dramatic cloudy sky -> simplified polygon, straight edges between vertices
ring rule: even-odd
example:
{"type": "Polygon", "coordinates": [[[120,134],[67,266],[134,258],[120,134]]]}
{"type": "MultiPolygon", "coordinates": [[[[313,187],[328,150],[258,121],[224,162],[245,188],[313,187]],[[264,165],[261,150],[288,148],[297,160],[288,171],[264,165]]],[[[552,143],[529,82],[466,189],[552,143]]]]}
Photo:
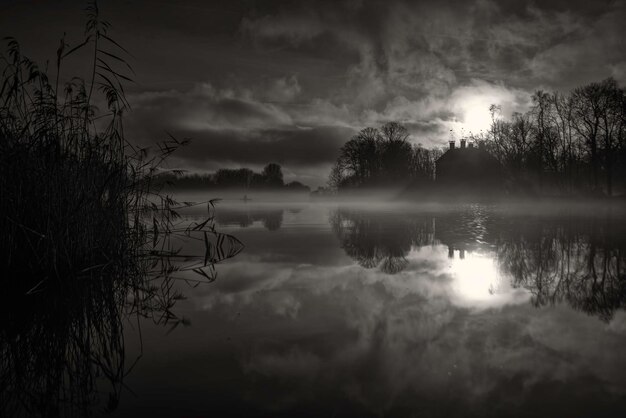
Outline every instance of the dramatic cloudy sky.
{"type": "MultiPolygon", "coordinates": [[[[612,76],[623,86],[626,81],[626,5],[624,1],[582,0],[519,1],[507,0],[372,1],[360,0],[300,1],[296,0],[156,1],[100,1],[102,16],[113,24],[110,33],[133,54],[128,58],[135,71],[136,84],[127,88],[132,109],[127,122],[128,134],[138,143],[149,144],[165,137],[165,130],[179,137],[192,137],[192,144],[177,154],[171,165],[194,171],[210,171],[222,167],[261,167],[271,160],[282,164],[287,180],[299,180],[316,187],[323,183],[340,146],[357,130],[392,120],[401,121],[410,129],[412,142],[442,147],[452,134],[457,137],[486,128],[489,103],[501,104],[504,115],[528,109],[531,93],[538,89],[567,91],[579,85],[612,76]]],[[[0,1],[0,36],[14,35],[23,45],[26,53],[40,60],[53,59],[61,34],[67,33],[66,41],[75,45],[80,39],[84,22],[81,1],[0,1]]]]}

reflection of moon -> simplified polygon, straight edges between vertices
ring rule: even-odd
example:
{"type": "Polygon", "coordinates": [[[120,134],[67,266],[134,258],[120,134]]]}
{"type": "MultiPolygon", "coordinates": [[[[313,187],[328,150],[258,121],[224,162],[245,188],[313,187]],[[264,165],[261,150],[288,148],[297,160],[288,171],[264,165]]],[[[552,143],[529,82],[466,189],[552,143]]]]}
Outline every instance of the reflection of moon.
{"type": "Polygon", "coordinates": [[[474,301],[482,301],[490,299],[499,286],[499,275],[495,260],[480,254],[470,253],[463,259],[450,259],[451,264],[450,268],[453,279],[453,289],[458,295],[464,299],[474,301]]]}

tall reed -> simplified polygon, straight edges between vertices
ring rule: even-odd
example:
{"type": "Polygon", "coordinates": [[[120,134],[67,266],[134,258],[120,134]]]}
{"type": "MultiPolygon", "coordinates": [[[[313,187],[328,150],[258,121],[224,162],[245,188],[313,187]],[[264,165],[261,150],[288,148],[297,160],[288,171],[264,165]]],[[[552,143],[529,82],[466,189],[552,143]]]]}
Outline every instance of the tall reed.
{"type": "Polygon", "coordinates": [[[107,408],[114,409],[126,371],[122,322],[132,314],[175,326],[186,321],[171,309],[181,296],[173,285],[178,278],[193,284],[215,280],[215,264],[238,253],[243,245],[234,237],[216,232],[213,221],[214,201],[204,202],[208,212],[205,221],[189,225],[181,221],[177,211],[194,203],[179,203],[156,188],[165,158],[188,141],[169,136],[154,154],[136,147],[124,136],[123,119],[130,108],[123,85],[131,81],[132,69],[126,59],[128,52],[109,35],[110,24],[101,18],[96,2],[88,4],[84,40],[72,47],[61,39],[53,78],[24,55],[16,39],[6,38],[7,51],[0,55],[0,259],[0,281],[5,297],[0,307],[0,415],[86,416],[94,400],[96,381],[103,377],[111,383],[107,408]],[[64,78],[62,69],[80,50],[91,57],[88,77],[64,78]],[[206,246],[203,254],[182,256],[171,238],[201,239],[206,246]]]}

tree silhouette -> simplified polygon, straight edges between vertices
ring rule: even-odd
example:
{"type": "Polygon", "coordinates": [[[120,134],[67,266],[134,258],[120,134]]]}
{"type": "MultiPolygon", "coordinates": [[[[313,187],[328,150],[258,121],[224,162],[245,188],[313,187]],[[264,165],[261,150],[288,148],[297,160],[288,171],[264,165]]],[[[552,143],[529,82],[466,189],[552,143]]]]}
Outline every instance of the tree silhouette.
{"type": "Polygon", "coordinates": [[[214,188],[223,189],[235,189],[243,191],[251,190],[274,189],[282,189],[286,191],[299,192],[310,192],[309,187],[297,181],[290,182],[289,184],[284,184],[282,169],[280,165],[272,163],[265,166],[262,173],[257,173],[248,168],[230,169],[223,168],[218,170],[213,174],[183,174],[177,171],[161,173],[155,181],[159,187],[168,186],[183,189],[210,189],[214,188]]]}
{"type": "Polygon", "coordinates": [[[626,188],[626,95],[613,78],[596,83],[592,83],[575,89],[568,95],[538,91],[533,96],[533,107],[527,114],[516,114],[508,121],[500,118],[496,105],[491,106],[492,123],[488,134],[474,136],[474,140],[484,145],[505,167],[513,186],[512,190],[527,188],[526,184],[534,184],[537,191],[543,193],[590,191],[594,193],[604,192],[610,196],[615,193],[616,179],[622,193],[626,188]]]}
{"type": "Polygon", "coordinates": [[[365,128],[344,144],[329,177],[329,185],[336,190],[343,189],[378,186],[418,181],[423,183],[434,180],[434,162],[439,154],[425,149],[420,146],[412,146],[408,141],[409,134],[405,127],[396,122],[390,122],[383,125],[380,129],[370,128],[365,128]]]}
{"type": "MultiPolygon", "coordinates": [[[[610,196],[626,192],[626,94],[613,78],[582,86],[567,94],[538,91],[532,96],[533,107],[526,113],[514,113],[508,121],[502,117],[500,106],[493,104],[489,108],[493,120],[487,133],[470,134],[468,138],[480,148],[495,157],[503,167],[510,193],[524,192],[545,194],[578,193],[606,194],[610,196]]],[[[407,130],[398,122],[389,122],[378,128],[365,128],[344,144],[329,177],[329,186],[336,190],[395,185],[417,185],[427,189],[432,186],[436,178],[435,163],[442,153],[437,149],[429,150],[410,144],[407,130]]],[[[438,182],[436,187],[445,188],[451,185],[445,182],[438,182]]]]}
{"type": "Polygon", "coordinates": [[[275,163],[270,163],[265,166],[263,170],[262,175],[264,178],[267,186],[273,188],[282,187],[284,184],[283,179],[283,175],[281,166],[275,163]]]}

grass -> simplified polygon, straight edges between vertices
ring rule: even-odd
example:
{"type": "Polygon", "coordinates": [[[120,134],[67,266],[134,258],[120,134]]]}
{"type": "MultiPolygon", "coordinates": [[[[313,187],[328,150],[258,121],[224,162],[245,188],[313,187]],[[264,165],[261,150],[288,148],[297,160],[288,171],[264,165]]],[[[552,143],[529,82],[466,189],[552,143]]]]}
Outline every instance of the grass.
{"type": "Polygon", "coordinates": [[[16,39],[6,38],[7,50],[0,57],[0,238],[0,282],[5,296],[0,308],[0,415],[87,416],[100,396],[95,389],[103,378],[110,385],[105,409],[115,409],[128,367],[124,357],[123,322],[130,317],[146,317],[174,327],[187,321],[173,313],[175,302],[183,297],[173,284],[180,278],[194,285],[216,279],[215,264],[238,253],[243,246],[236,238],[214,230],[214,201],[207,202],[207,220],[187,226],[176,211],[195,203],[179,203],[156,188],[164,159],[185,143],[171,136],[160,144],[157,154],[136,147],[124,136],[123,119],[130,107],[123,86],[131,81],[132,69],[126,60],[127,51],[109,35],[110,24],[101,19],[97,3],[87,5],[87,20],[84,40],[71,47],[63,39],[58,50],[54,78],[24,56],[16,39]],[[64,64],[81,50],[92,57],[87,78],[63,77],[64,64]],[[204,254],[182,255],[171,238],[200,239],[205,245],[204,254]]]}
{"type": "MultiPolygon", "coordinates": [[[[104,50],[103,40],[113,40],[106,35],[107,23],[100,21],[95,3],[89,7],[86,39],[79,47],[93,47],[92,78],[88,81],[74,77],[61,88],[59,72],[54,82],[33,62],[23,55],[16,40],[7,38],[7,52],[1,56],[2,74],[0,93],[0,206],[2,237],[0,244],[3,256],[1,268],[6,282],[27,293],[49,286],[72,286],[75,281],[94,276],[94,270],[109,275],[116,270],[125,271],[130,260],[128,256],[144,237],[146,231],[132,214],[140,214],[150,191],[144,184],[149,176],[134,152],[131,156],[122,128],[122,116],[128,108],[120,78],[126,76],[113,70],[103,57],[106,53],[125,63],[119,56],[104,50]],[[108,109],[100,113],[94,104],[104,98],[108,109]]],[[[61,71],[64,61],[79,49],[74,48],[66,52],[62,46],[58,51],[57,72],[61,71]]]]}

